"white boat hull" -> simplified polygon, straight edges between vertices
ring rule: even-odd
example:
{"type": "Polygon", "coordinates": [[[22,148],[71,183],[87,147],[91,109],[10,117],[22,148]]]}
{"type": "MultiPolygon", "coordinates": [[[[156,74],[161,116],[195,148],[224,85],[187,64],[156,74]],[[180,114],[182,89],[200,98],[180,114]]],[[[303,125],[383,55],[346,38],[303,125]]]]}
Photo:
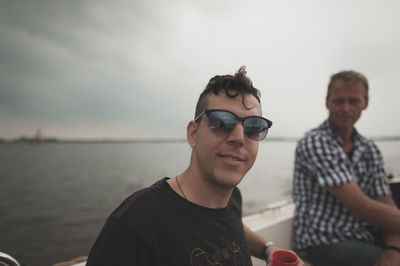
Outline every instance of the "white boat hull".
{"type": "MultiPolygon", "coordinates": [[[[292,201],[284,201],[275,203],[269,206],[265,209],[255,213],[243,217],[243,222],[252,230],[256,232],[265,238],[274,242],[279,246],[284,249],[290,249],[291,247],[292,228],[294,211],[294,205],[292,201]]],[[[254,266],[266,265],[265,261],[252,257],[252,261],[254,266]]]]}

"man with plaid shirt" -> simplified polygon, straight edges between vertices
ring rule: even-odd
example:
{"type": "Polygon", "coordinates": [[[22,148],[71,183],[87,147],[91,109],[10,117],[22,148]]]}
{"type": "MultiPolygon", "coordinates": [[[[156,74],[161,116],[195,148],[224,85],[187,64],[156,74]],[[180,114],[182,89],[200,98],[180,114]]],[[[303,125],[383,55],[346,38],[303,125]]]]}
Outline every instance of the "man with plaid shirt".
{"type": "Polygon", "coordinates": [[[391,197],[384,170],[382,156],[374,142],[365,138],[358,133],[354,125],[368,105],[368,81],[362,74],[352,71],[342,71],[332,76],[328,88],[326,100],[326,106],[329,112],[329,117],[321,126],[308,132],[298,143],[296,151],[293,187],[293,197],[296,207],[294,223],[294,234],[293,241],[294,249],[306,251],[307,260],[316,266],[349,265],[353,266],[384,265],[400,265],[400,213],[391,197]]]}

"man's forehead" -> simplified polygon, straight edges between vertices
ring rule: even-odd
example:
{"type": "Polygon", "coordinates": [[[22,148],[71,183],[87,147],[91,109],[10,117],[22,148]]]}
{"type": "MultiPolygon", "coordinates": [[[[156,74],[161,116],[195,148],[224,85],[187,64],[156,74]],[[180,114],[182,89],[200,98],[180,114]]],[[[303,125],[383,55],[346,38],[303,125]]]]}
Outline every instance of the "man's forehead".
{"type": "Polygon", "coordinates": [[[332,88],[343,87],[347,88],[354,87],[364,87],[361,81],[357,80],[349,80],[349,81],[341,79],[337,79],[333,84],[332,88]]]}
{"type": "Polygon", "coordinates": [[[239,109],[259,111],[261,114],[261,106],[257,99],[254,95],[250,94],[240,94],[233,98],[228,96],[224,93],[220,93],[217,95],[213,94],[208,97],[207,109],[227,109],[234,108],[239,109]]]}

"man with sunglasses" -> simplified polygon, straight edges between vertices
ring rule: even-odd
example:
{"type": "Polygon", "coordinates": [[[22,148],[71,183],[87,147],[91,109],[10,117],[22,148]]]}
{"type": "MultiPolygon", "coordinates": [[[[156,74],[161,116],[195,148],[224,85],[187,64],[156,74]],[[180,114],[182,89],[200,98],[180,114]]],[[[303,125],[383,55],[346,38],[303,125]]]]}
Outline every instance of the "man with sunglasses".
{"type": "Polygon", "coordinates": [[[384,170],[382,156],[374,142],[365,138],[359,134],[354,125],[368,105],[368,82],[363,74],[353,71],[342,71],[332,76],[328,86],[326,105],[330,116],[319,127],[308,132],[298,143],[296,150],[293,190],[293,197],[296,207],[294,225],[294,249],[306,251],[307,258],[313,265],[334,266],[338,265],[349,266],[367,266],[400,265],[400,212],[392,199],[384,170]]]}
{"type": "Polygon", "coordinates": [[[160,265],[252,265],[250,254],[271,261],[271,253],[280,248],[253,232],[242,223],[242,201],[240,192],[237,186],[253,164],[257,156],[259,141],[265,138],[272,122],[261,116],[260,94],[247,77],[243,66],[234,76],[230,75],[216,76],[211,79],[199,98],[196,108],[194,120],[187,124],[187,140],[192,149],[189,166],[184,172],[172,178],[163,178],[151,186],[136,192],[125,200],[110,216],[90,252],[87,265],[150,265],[155,266],[160,265]]]}

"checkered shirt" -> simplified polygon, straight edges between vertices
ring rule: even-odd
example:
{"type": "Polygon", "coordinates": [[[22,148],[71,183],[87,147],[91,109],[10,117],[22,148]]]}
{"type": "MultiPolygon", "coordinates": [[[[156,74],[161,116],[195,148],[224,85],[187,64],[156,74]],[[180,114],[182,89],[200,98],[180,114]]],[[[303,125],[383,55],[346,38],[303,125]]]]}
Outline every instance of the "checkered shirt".
{"type": "Polygon", "coordinates": [[[366,139],[355,131],[355,145],[351,159],[341,148],[343,142],[332,132],[327,119],[321,126],[306,133],[304,137],[297,143],[295,158],[295,162],[292,197],[296,206],[294,224],[293,248],[299,250],[319,245],[330,244],[350,239],[357,239],[371,243],[374,240],[367,223],[355,218],[350,212],[338,199],[328,192],[327,187],[338,186],[352,182],[356,182],[363,192],[370,197],[389,196],[390,192],[383,166],[383,159],[379,150],[373,141],[366,139]]]}

